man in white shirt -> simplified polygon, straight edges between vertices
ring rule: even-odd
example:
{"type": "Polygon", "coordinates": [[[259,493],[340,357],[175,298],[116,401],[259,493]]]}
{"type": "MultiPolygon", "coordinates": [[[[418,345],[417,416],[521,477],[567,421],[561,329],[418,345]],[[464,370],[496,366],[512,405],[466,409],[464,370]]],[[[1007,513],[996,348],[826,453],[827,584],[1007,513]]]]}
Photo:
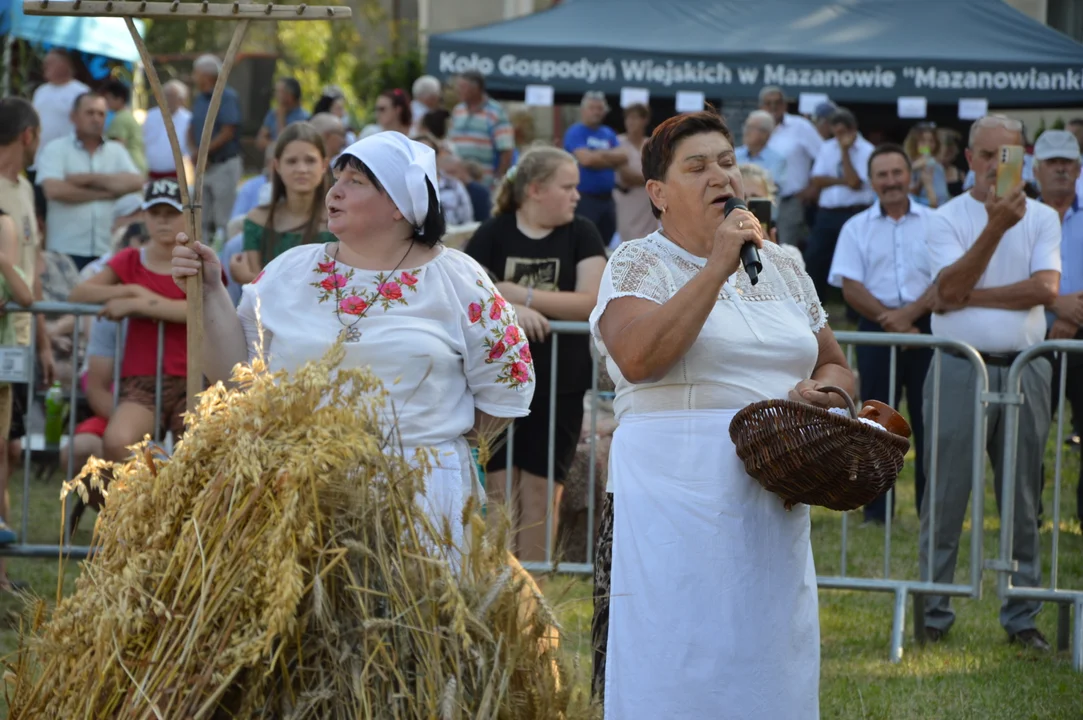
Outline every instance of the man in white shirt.
{"type": "MultiPolygon", "coordinates": [[[[157,106],[148,111],[142,127],[149,179],[177,178],[177,170],[161,107],[157,106]]],[[[192,112],[186,107],[189,95],[187,86],[183,82],[173,79],[164,84],[162,89],[181,149],[182,156],[188,155],[188,131],[192,112]]]]}
{"type": "MultiPolygon", "coordinates": [[[[932,271],[938,286],[938,306],[931,323],[932,334],[964,342],[982,352],[991,393],[1016,392],[1007,386],[1009,368],[1021,351],[1044,340],[1046,330],[1045,310],[1056,301],[1061,269],[1061,229],[1056,210],[1026,197],[1021,184],[1001,198],[995,196],[997,161],[1000,146],[1022,144],[1021,123],[1010,118],[991,114],[972,124],[966,156],[977,181],[972,189],[943,205],[930,220],[928,242],[932,271]]],[[[922,581],[953,582],[960,537],[971,489],[972,455],[975,440],[986,448],[993,460],[998,502],[1003,474],[1004,404],[988,405],[986,438],[973,438],[973,397],[980,379],[970,361],[945,353],[941,367],[938,434],[932,437],[932,373],[927,379],[924,398],[926,438],[924,462],[929,473],[933,442],[937,447],[935,502],[922,503],[919,563],[922,581]],[[934,530],[936,543],[933,553],[933,578],[928,577],[930,535],[934,530]]],[[[1042,584],[1038,519],[1043,454],[1050,424],[1051,365],[1045,358],[1036,358],[1021,373],[1023,401],[1020,407],[1012,558],[1019,566],[1012,576],[1012,585],[1032,587],[1042,584]]],[[[1034,623],[1041,603],[1011,598],[1001,606],[1000,621],[1012,641],[1046,652],[1051,648],[1034,623]]],[[[930,641],[939,641],[955,621],[948,596],[925,597],[925,626],[930,641]]]]}
{"type": "Polygon", "coordinates": [[[73,60],[64,49],[54,48],[47,53],[43,62],[43,72],[46,82],[37,88],[33,95],[32,103],[40,118],[41,130],[39,149],[35,164],[45,147],[53,140],[70,135],[74,130],[71,119],[71,111],[76,98],[90,90],[87,85],[73,78],[74,72],[73,60]]]}
{"type": "Polygon", "coordinates": [[[762,88],[759,94],[760,108],[771,115],[776,125],[767,146],[785,159],[785,173],[775,180],[779,187],[778,219],[777,224],[779,242],[799,246],[804,244],[808,236],[807,210],[814,205],[816,191],[809,183],[811,168],[821,148],[823,141],[813,124],[803,117],[786,112],[787,104],[783,90],[775,85],[762,88]]]}
{"type": "MultiPolygon", "coordinates": [[[[1069,131],[1048,130],[1039,137],[1034,148],[1036,179],[1041,191],[1039,200],[1057,212],[1061,222],[1061,245],[1060,249],[1062,268],[1058,296],[1047,314],[1048,338],[1053,340],[1070,339],[1083,340],[1083,200],[1077,190],[1081,172],[1081,150],[1075,135],[1069,131]]],[[[1083,431],[1083,353],[1068,353],[1066,357],[1065,400],[1071,405],[1072,433],[1066,443],[1078,449],[1083,431]]],[[[1053,354],[1049,355],[1053,370],[1051,387],[1052,413],[1056,413],[1060,403],[1060,360],[1053,354]]],[[[1083,484],[1077,476],[1077,516],[1083,519],[1083,484]]]]}
{"type": "Polygon", "coordinates": [[[144,180],[123,145],[103,138],[107,104],[102,96],[87,92],[77,99],[71,114],[76,133],[52,141],[39,155],[37,180],[48,200],[46,223],[46,249],[69,255],[79,270],[111,249],[113,206],[117,198],[142,188],[144,180]]]}
{"type": "Polygon", "coordinates": [[[869,184],[868,163],[875,147],[859,133],[856,118],[849,110],[840,108],[830,120],[835,137],[823,143],[812,169],[811,185],[819,191],[818,207],[805,255],[807,271],[814,283],[821,302],[827,299],[827,279],[839,234],[846,221],[867,208],[875,201],[876,196],[869,184]]]}
{"type": "MultiPolygon", "coordinates": [[[[863,332],[930,333],[930,312],[935,304],[936,291],[932,285],[926,241],[928,221],[932,211],[909,197],[911,163],[903,148],[892,143],[876,147],[868,162],[868,177],[878,199],[871,207],[848,220],[842,228],[829,275],[829,284],[842,289],[846,303],[860,315],[858,329],[863,332]]],[[[890,347],[860,345],[856,348],[861,400],[872,399],[897,406],[905,395],[918,458],[923,455],[922,390],[932,354],[928,348],[902,348],[897,351],[894,384],[892,388],[890,347]]],[[[883,524],[886,519],[886,496],[881,496],[864,508],[865,521],[883,524]]],[[[916,505],[919,513],[925,486],[924,468],[919,462],[915,474],[916,505]]]]}

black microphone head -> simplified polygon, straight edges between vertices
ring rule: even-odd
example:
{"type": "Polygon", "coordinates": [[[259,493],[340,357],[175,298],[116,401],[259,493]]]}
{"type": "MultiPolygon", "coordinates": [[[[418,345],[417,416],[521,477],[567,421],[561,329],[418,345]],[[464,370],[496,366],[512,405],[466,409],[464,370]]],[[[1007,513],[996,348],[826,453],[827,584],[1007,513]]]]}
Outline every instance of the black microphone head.
{"type": "Polygon", "coordinates": [[[747,207],[743,200],[737,197],[732,197],[726,201],[724,207],[724,216],[728,216],[734,209],[747,209],[747,207]]]}

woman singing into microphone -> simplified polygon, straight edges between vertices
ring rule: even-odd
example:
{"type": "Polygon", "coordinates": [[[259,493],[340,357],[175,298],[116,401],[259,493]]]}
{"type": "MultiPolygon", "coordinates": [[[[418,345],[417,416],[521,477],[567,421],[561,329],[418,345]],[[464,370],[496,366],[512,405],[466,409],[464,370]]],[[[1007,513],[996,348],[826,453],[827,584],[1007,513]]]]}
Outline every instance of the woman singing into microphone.
{"type": "Polygon", "coordinates": [[[743,720],[810,720],[818,717],[819,645],[818,605],[807,505],[785,510],[782,500],[747,475],[729,437],[729,424],[740,407],[769,398],[788,398],[823,406],[840,405],[838,397],[821,392],[823,384],[853,390],[853,378],[808,276],[779,248],[763,239],[760,224],[749,211],[739,208],[724,216],[725,201],[746,196],[729,129],[715,112],[678,115],[659,125],[643,150],[643,176],[661,231],[622,244],[609,260],[590,322],[593,338],[616,384],[614,411],[619,422],[610,453],[611,576],[601,577],[596,622],[603,622],[608,601],[608,643],[603,655],[605,718],[624,720],[739,718],[743,720]],[[758,246],[763,267],[754,286],[740,264],[740,250],[747,242],[758,246]]]}

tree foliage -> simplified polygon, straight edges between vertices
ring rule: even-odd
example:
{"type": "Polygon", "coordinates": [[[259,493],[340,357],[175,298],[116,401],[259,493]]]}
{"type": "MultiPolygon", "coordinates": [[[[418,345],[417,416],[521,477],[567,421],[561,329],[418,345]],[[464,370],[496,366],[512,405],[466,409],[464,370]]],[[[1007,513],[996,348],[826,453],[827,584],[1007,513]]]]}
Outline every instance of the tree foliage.
{"type": "MultiPolygon", "coordinates": [[[[417,47],[417,29],[415,21],[391,19],[380,0],[318,0],[306,4],[348,4],[351,8],[354,21],[252,23],[241,52],[272,52],[277,55],[276,76],[293,76],[300,82],[305,106],[311,109],[326,85],[336,85],[344,91],[347,107],[363,123],[370,115],[377,96],[385,90],[393,88],[409,89],[413,81],[423,73],[423,59],[417,47]]],[[[159,72],[164,78],[180,75],[170,65],[170,58],[207,52],[224,53],[234,28],[232,23],[211,23],[203,21],[148,21],[146,40],[151,54],[159,58],[159,72]]],[[[282,4],[300,4],[296,0],[282,4]]]]}

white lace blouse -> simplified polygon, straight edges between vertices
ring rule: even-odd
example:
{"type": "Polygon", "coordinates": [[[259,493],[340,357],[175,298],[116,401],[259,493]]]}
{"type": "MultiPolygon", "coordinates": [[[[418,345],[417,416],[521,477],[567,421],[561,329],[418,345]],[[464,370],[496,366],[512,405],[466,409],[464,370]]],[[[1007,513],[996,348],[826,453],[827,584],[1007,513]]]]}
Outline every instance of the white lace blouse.
{"type": "Polygon", "coordinates": [[[264,350],[271,371],[296,369],[310,361],[321,359],[340,334],[346,335],[344,367],[370,367],[388,389],[402,443],[408,447],[430,447],[457,440],[474,427],[476,409],[495,417],[515,418],[527,415],[534,388],[534,372],[527,342],[510,304],[505,302],[476,261],[459,251],[441,247],[439,254],[427,263],[390,274],[352,268],[330,258],[323,243],[298,246],[272,260],[252,284],[245,286],[238,310],[251,358],[258,339],[257,326],[263,324],[264,350]]]}
{"type": "Polygon", "coordinates": [[[819,353],[815,333],[826,325],[826,316],[809,276],[780,248],[768,242],[761,251],[763,270],[755,287],[742,268],[728,279],[700,334],[685,356],[658,382],[632,384],[625,379],[607,351],[598,329],[600,320],[610,302],[620,297],[637,297],[663,305],[706,265],[706,259],[695,257],[656,232],[645,238],[622,243],[611,257],[603,276],[596,307],[590,317],[592,337],[616,386],[614,411],[618,421],[623,414],[684,410],[737,409],[764,399],[784,398],[798,382],[811,376],[819,353]]]}

